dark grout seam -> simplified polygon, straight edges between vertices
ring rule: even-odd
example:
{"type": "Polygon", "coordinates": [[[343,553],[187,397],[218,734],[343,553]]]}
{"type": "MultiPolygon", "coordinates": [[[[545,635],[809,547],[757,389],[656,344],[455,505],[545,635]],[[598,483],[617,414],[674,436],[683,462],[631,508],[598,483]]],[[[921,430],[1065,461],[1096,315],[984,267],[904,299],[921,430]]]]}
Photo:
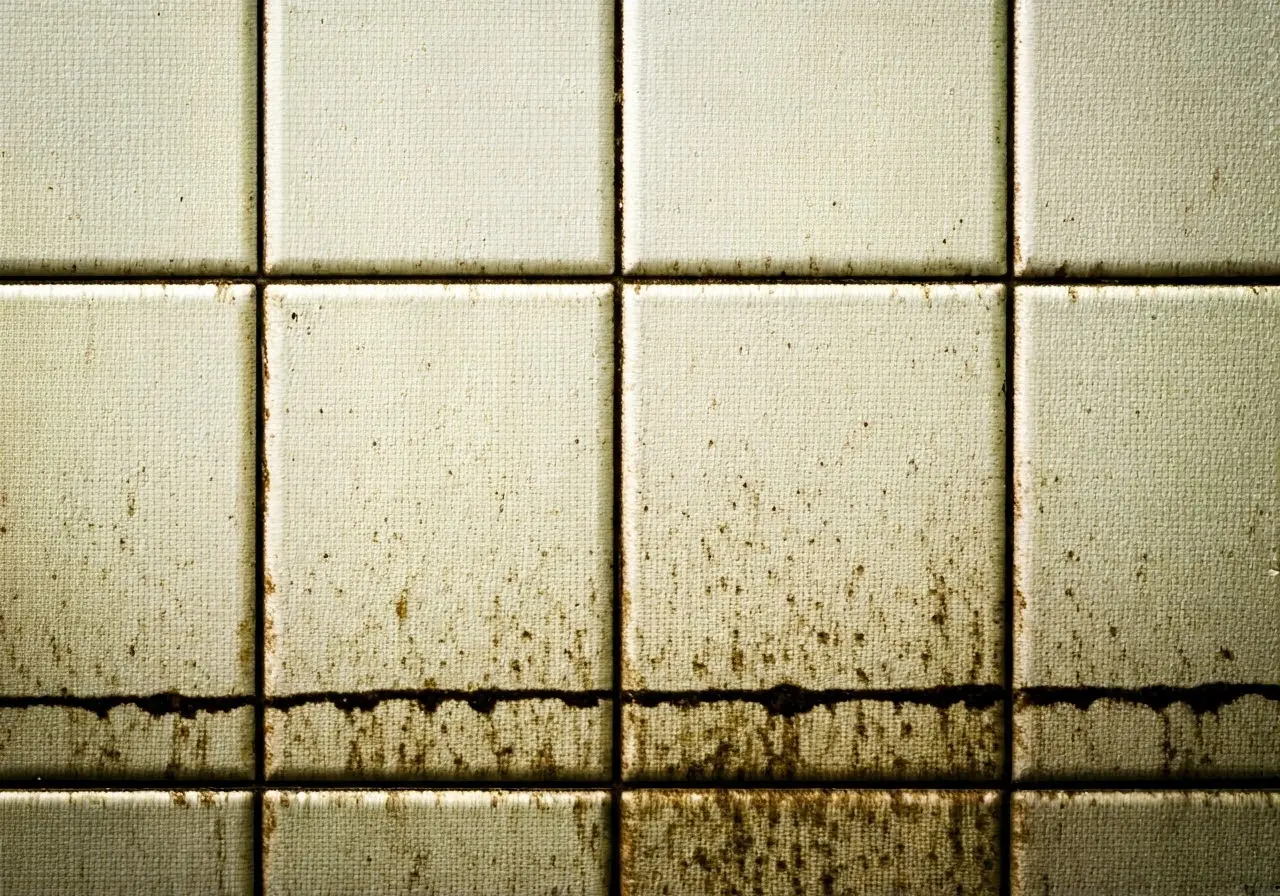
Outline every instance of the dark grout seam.
{"type": "Polygon", "coordinates": [[[1007,0],[1005,7],[1005,220],[1005,289],[1004,480],[1005,484],[1003,566],[1003,716],[999,842],[1000,858],[998,887],[1002,896],[1009,896],[1012,888],[1013,852],[1012,796],[1014,789],[1013,756],[1015,748],[1013,702],[1010,695],[1014,680],[1015,570],[1014,545],[1016,502],[1015,488],[1016,472],[1013,446],[1015,419],[1014,387],[1016,266],[1020,252],[1015,228],[1017,189],[1015,158],[1015,139],[1016,17],[1018,0],[1007,0]]]}
{"type": "Polygon", "coordinates": [[[871,702],[920,705],[943,709],[962,704],[971,709],[987,709],[998,705],[1005,699],[1005,689],[1000,685],[963,685],[916,688],[857,689],[807,689],[785,684],[766,689],[660,690],[624,691],[623,703],[648,707],[666,705],[688,708],[717,703],[748,703],[761,705],[770,716],[790,717],[821,708],[829,709],[841,704],[871,702]]]}
{"type": "Polygon", "coordinates": [[[1280,684],[1214,682],[1190,686],[1153,685],[1134,687],[1088,686],[1034,686],[1016,689],[1014,702],[1017,709],[1063,705],[1069,705],[1078,710],[1088,710],[1093,703],[1100,701],[1120,702],[1161,712],[1176,704],[1185,705],[1194,715],[1215,714],[1227,705],[1249,696],[1254,696],[1273,701],[1280,701],[1280,684]]]}
{"type": "Polygon", "coordinates": [[[623,888],[623,774],[622,770],[623,736],[623,658],[624,592],[622,512],[623,463],[622,444],[622,381],[624,358],[623,331],[623,116],[624,89],[623,68],[623,1],[615,0],[613,7],[613,280],[613,324],[614,348],[613,365],[612,456],[613,466],[611,506],[612,520],[613,598],[611,618],[611,670],[612,680],[609,841],[609,896],[621,896],[623,888]]]}
{"type": "Polygon", "coordinates": [[[255,567],[254,590],[255,612],[254,634],[255,644],[254,673],[254,786],[252,806],[253,843],[252,852],[252,889],[255,896],[262,896],[266,889],[263,794],[266,776],[265,663],[266,626],[265,561],[264,541],[268,473],[265,452],[266,387],[267,376],[265,304],[266,276],[266,152],[266,56],[267,0],[257,0],[256,9],[257,53],[256,151],[257,157],[256,184],[256,355],[255,467],[255,567]]]}

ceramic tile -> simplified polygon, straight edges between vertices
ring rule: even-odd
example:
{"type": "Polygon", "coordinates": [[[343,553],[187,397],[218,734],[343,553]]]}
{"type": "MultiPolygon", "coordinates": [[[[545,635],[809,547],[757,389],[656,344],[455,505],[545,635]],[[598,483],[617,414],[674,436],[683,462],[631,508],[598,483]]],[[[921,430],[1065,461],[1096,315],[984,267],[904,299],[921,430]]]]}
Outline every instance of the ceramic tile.
{"type": "Polygon", "coordinates": [[[624,0],[624,268],[633,274],[835,274],[925,275],[1002,273],[1005,253],[1005,2],[950,0],[930,3],[805,0],[778,8],[752,0],[714,0],[693,10],[679,3],[624,0]]]}
{"type": "Polygon", "coordinates": [[[1016,896],[1067,893],[1119,896],[1136,893],[1158,896],[1196,893],[1271,894],[1280,890],[1280,796],[1274,793],[1188,792],[1151,793],[1018,793],[1013,800],[1013,892],[1016,896]]]}
{"type": "Polygon", "coordinates": [[[264,858],[267,893],[273,896],[327,892],[403,894],[413,893],[472,894],[519,893],[604,895],[608,892],[609,808],[605,793],[465,791],[440,793],[405,791],[382,792],[268,792],[264,808],[264,858]]]}
{"type": "Polygon", "coordinates": [[[118,4],[81,3],[70,0],[7,0],[0,9],[0,29],[7,37],[0,60],[0,210],[0,272],[48,274],[248,273],[254,266],[256,239],[256,6],[253,0],[159,0],[118,4]]]}
{"type": "Polygon", "coordinates": [[[1277,574],[1280,408],[1280,289],[1220,287],[1105,288],[1046,287],[1018,289],[1016,341],[1016,599],[1017,771],[1022,777],[1085,776],[1176,777],[1274,773],[1280,770],[1280,630],[1276,628],[1277,574]]]}
{"type": "Polygon", "coordinates": [[[0,286],[0,408],[8,424],[0,434],[0,595],[0,690],[6,707],[0,714],[0,775],[39,769],[47,774],[120,773],[192,775],[229,770],[242,762],[253,713],[242,711],[253,692],[255,305],[252,286],[210,285],[181,286],[0,286]]]}
{"type": "Polygon", "coordinates": [[[249,793],[176,792],[0,792],[0,892],[36,896],[73,893],[79,896],[134,896],[138,894],[249,894],[252,890],[252,810],[249,793]]]}
{"type": "Polygon", "coordinates": [[[1030,275],[1178,275],[1275,272],[1280,268],[1280,147],[1274,132],[1280,113],[1280,55],[1280,8],[1267,0],[1221,3],[1169,0],[1155,13],[1145,0],[1019,0],[1017,21],[1016,122],[1016,268],[1030,275]]]}
{"type": "Polygon", "coordinates": [[[382,0],[354,4],[341,0],[267,0],[266,193],[268,266],[275,272],[416,273],[608,273],[613,267],[613,3],[608,0],[523,0],[517,3],[488,0],[464,5],[382,0]]]}
{"type": "Polygon", "coordinates": [[[282,761],[317,765],[317,742],[290,757],[290,732],[314,728],[340,747],[322,757],[332,767],[372,775],[401,773],[405,755],[429,750],[421,769],[453,769],[458,749],[477,750],[465,760],[470,769],[543,770],[553,757],[596,760],[599,751],[588,741],[573,743],[574,732],[607,739],[608,702],[598,698],[611,686],[612,556],[612,290],[605,286],[387,286],[271,286],[267,306],[267,683],[278,705],[319,702],[295,722],[271,713],[272,753],[282,761]],[[381,709],[382,717],[410,724],[368,739],[361,730],[379,724],[378,704],[425,689],[443,693],[381,709]],[[329,702],[325,692],[364,693],[358,705],[329,702]],[[363,770],[347,768],[352,750],[364,751],[363,770]],[[525,730],[532,719],[545,719],[551,731],[525,730]],[[386,761],[369,764],[385,744],[386,761]],[[528,701],[523,709],[496,705],[528,701]]]}
{"type": "Polygon", "coordinates": [[[693,896],[716,893],[794,893],[995,894],[999,892],[999,795],[975,792],[779,791],[649,791],[625,792],[623,800],[622,839],[623,893],[627,896],[658,894],[693,896]]]}
{"type": "Polygon", "coordinates": [[[623,396],[624,687],[632,692],[624,727],[626,772],[633,777],[810,777],[824,774],[994,776],[999,769],[1004,471],[1004,307],[1001,286],[656,286],[627,288],[625,296],[623,396]]]}

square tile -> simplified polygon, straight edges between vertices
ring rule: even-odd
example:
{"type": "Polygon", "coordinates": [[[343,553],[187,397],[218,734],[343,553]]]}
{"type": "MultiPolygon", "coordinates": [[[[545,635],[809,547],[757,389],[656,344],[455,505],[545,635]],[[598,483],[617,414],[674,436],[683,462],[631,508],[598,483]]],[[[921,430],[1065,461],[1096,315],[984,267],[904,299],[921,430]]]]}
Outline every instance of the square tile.
{"type": "Polygon", "coordinates": [[[801,0],[780,8],[750,0],[715,0],[692,9],[680,3],[624,0],[624,269],[642,274],[834,274],[923,275],[1003,273],[1005,252],[1006,90],[1006,3],[989,0],[940,0],[923,5],[904,0],[890,2],[801,0]]]}
{"type": "Polygon", "coordinates": [[[1197,0],[1167,0],[1155,11],[1146,0],[1021,0],[1017,3],[1015,268],[1032,276],[1164,276],[1280,272],[1280,145],[1274,133],[1280,114],[1280,55],[1280,7],[1268,0],[1208,4],[1197,0]]]}
{"type": "Polygon", "coordinates": [[[163,0],[109,4],[54,0],[7,0],[0,8],[0,29],[7,37],[0,61],[0,210],[0,272],[28,274],[241,274],[253,271],[256,255],[257,36],[255,0],[163,0]]]}
{"type": "Polygon", "coordinates": [[[1015,603],[1016,767],[1020,777],[1177,777],[1280,773],[1280,631],[1277,626],[1280,464],[1280,353],[1280,288],[1026,287],[1017,291],[1015,374],[1015,603]]]}
{"type": "Polygon", "coordinates": [[[273,272],[410,273],[609,273],[613,257],[613,3],[608,0],[484,0],[461,5],[397,0],[373,0],[356,4],[341,0],[267,0],[266,171],[267,265],[273,272]]]}
{"type": "Polygon", "coordinates": [[[1095,894],[1099,896],[1203,894],[1272,894],[1280,891],[1280,795],[1273,793],[1191,792],[1021,793],[1013,796],[1012,891],[1016,896],[1065,893],[1095,894]]]}
{"type": "Polygon", "coordinates": [[[0,692],[0,775],[167,775],[250,774],[254,678],[254,441],[256,305],[250,285],[209,284],[176,286],[0,286],[0,416],[8,422],[0,434],[0,692]]]}
{"type": "Polygon", "coordinates": [[[609,797],[606,793],[465,791],[321,792],[268,792],[264,807],[264,859],[267,894],[362,893],[402,894],[416,893],[467,894],[565,893],[605,896],[609,885],[609,797]]]}
{"type": "Polygon", "coordinates": [[[631,791],[623,795],[622,841],[623,893],[632,896],[655,894],[690,896],[717,893],[792,893],[997,894],[999,890],[999,795],[987,792],[767,791],[648,791],[631,791]]]}
{"type": "Polygon", "coordinates": [[[1002,286],[730,286],[628,286],[625,295],[623,393],[623,626],[626,772],[630,777],[713,779],[852,776],[998,776],[1001,726],[1004,463],[1004,307],[1002,286]]]}
{"type": "Polygon", "coordinates": [[[477,778],[555,774],[607,776],[611,687],[613,295],[610,285],[362,286],[270,286],[267,320],[267,675],[270,766],[282,774],[332,772],[355,776],[448,775],[477,778]]]}
{"type": "Polygon", "coordinates": [[[197,896],[205,894],[251,894],[253,821],[250,794],[238,792],[46,792],[0,792],[0,891],[27,896],[74,894],[78,896],[129,896],[158,893],[197,896]]]}

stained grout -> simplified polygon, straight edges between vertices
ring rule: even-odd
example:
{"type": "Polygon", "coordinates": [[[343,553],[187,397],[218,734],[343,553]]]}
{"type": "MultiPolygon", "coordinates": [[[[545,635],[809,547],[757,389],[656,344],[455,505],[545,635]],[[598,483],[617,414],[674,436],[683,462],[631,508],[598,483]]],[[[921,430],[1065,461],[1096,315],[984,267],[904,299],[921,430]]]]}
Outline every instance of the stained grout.
{"type": "Polygon", "coordinates": [[[257,283],[255,292],[257,303],[256,327],[255,502],[255,654],[254,761],[252,884],[254,896],[262,896],[266,890],[263,799],[266,757],[265,695],[265,629],[266,625],[264,549],[267,475],[265,450],[266,384],[267,376],[265,302],[266,281],[266,161],[265,152],[266,130],[265,104],[266,96],[266,0],[258,0],[256,7],[257,22],[256,199],[256,265],[257,283]]]}

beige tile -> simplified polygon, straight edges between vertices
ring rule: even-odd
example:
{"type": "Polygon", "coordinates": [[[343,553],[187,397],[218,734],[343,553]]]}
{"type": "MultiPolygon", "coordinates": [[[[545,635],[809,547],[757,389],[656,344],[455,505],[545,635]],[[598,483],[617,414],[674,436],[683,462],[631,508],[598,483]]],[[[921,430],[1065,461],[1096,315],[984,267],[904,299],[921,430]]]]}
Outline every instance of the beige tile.
{"type": "Polygon", "coordinates": [[[0,892],[35,896],[73,894],[80,896],[135,896],[139,894],[249,894],[252,890],[252,811],[249,793],[120,791],[114,792],[0,792],[0,892]]]}
{"type": "Polygon", "coordinates": [[[1274,351],[1280,331],[1280,290],[1273,288],[1053,288],[1020,288],[1017,299],[1016,382],[1016,684],[1021,690],[1017,737],[1019,774],[1025,777],[1059,773],[1152,776],[1241,773],[1280,770],[1280,741],[1271,735],[1280,723],[1280,637],[1275,622],[1280,580],[1272,571],[1280,538],[1276,501],[1280,480],[1280,356],[1274,351]]]}
{"type": "Polygon", "coordinates": [[[604,780],[609,774],[612,744],[612,702],[603,699],[570,697],[572,703],[557,699],[523,699],[471,704],[461,699],[444,700],[437,705],[409,699],[354,701],[363,705],[339,707],[326,700],[267,710],[267,774],[275,778],[350,780],[354,779],[496,781],[515,779],[604,780]]]}
{"type": "Polygon", "coordinates": [[[922,5],[906,0],[794,0],[779,9],[753,0],[712,0],[699,5],[697,15],[681,4],[624,0],[624,269],[645,274],[867,274],[914,275],[1002,273],[1005,253],[1006,3],[991,0],[940,0],[922,5]]]}
{"type": "Polygon", "coordinates": [[[254,0],[158,0],[115,4],[81,3],[70,0],[7,0],[0,8],[0,31],[7,36],[0,66],[0,210],[0,272],[145,274],[149,273],[244,274],[254,269],[256,240],[256,6],[254,0]]]}
{"type": "Polygon", "coordinates": [[[1023,793],[1014,796],[1012,874],[1014,896],[1073,893],[1120,896],[1137,893],[1159,896],[1196,893],[1269,894],[1280,890],[1280,796],[1274,793],[1023,793]]]}
{"type": "MultiPolygon", "coordinates": [[[[957,739],[976,733],[982,745],[996,742],[1002,640],[1004,310],[1000,286],[629,287],[626,294],[623,390],[624,685],[627,689],[671,692],[668,707],[631,706],[624,732],[631,773],[651,775],[678,756],[736,755],[730,777],[765,774],[770,765],[798,778],[826,772],[841,764],[849,774],[889,768],[907,776],[945,769],[948,775],[979,774],[998,759],[957,739]],[[718,699],[777,686],[848,693],[801,694],[819,705],[761,711],[687,696],[711,690],[718,699]],[[859,698],[884,736],[833,724],[826,704],[859,698]],[[926,717],[915,743],[896,754],[900,722],[893,704],[914,704],[905,719],[926,717]],[[772,760],[765,755],[781,740],[787,755],[772,760]],[[941,706],[955,725],[940,723],[941,706]]],[[[765,710],[777,701],[756,694],[765,710]]]]}
{"type": "Polygon", "coordinates": [[[1170,0],[1155,10],[1144,0],[1019,0],[1016,28],[1016,268],[1031,275],[1171,275],[1274,272],[1280,269],[1280,146],[1274,131],[1280,112],[1280,56],[1280,9],[1268,0],[1222,3],[1170,0]]]}
{"type": "MultiPolygon", "coordinates": [[[[0,688],[5,696],[29,698],[148,697],[169,692],[208,698],[253,694],[255,306],[252,286],[208,285],[184,286],[0,286],[0,405],[8,423],[0,437],[0,589],[0,688]]],[[[118,760],[138,772],[170,751],[161,749],[162,730],[182,727],[172,713],[147,721],[128,710],[111,716],[97,734],[83,713],[5,712],[7,756],[19,764],[31,759],[22,743],[37,745],[47,736],[46,768],[73,771],[100,760],[69,747],[76,740],[122,743],[142,751],[118,760]]],[[[216,767],[238,753],[242,725],[231,718],[204,721],[216,767]]]]}
{"type": "Polygon", "coordinates": [[[609,808],[605,793],[465,791],[439,793],[406,791],[380,792],[269,792],[264,807],[264,857],[267,893],[273,896],[327,892],[402,894],[575,894],[603,896],[608,892],[609,808]]]}
{"type": "Polygon", "coordinates": [[[267,0],[266,115],[266,239],[268,267],[275,272],[408,273],[609,273],[613,266],[613,3],[609,0],[486,0],[464,4],[425,4],[410,0],[371,0],[356,4],[341,0],[267,0]]]}
{"type": "MultiPolygon", "coordinates": [[[[267,304],[268,364],[266,447],[269,475],[265,548],[268,580],[267,687],[272,695],[435,689],[591,692],[611,687],[612,294],[609,286],[400,286],[272,286],[267,304]]],[[[437,721],[415,714],[413,730],[394,735],[386,745],[415,752],[437,721]]],[[[494,724],[530,717],[505,710],[453,733],[473,742],[494,724]]],[[[497,732],[499,742],[526,744],[518,761],[536,765],[538,739],[516,729],[497,732]]],[[[312,715],[312,722],[357,736],[360,726],[312,715]]],[[[332,769],[345,769],[355,740],[327,756],[332,769]]],[[[479,767],[496,761],[491,748],[480,746],[467,764],[479,767]]],[[[609,707],[600,702],[594,723],[575,713],[575,724],[603,725],[609,707]]],[[[428,769],[454,762],[449,753],[423,759],[428,769]]],[[[276,720],[273,738],[290,727],[276,720]]]]}
{"type": "Polygon", "coordinates": [[[998,894],[999,890],[999,795],[975,792],[779,791],[729,791],[637,791],[624,794],[622,833],[623,893],[627,896],[654,894],[689,896],[718,893],[998,894]]]}
{"type": "Polygon", "coordinates": [[[151,710],[128,704],[98,711],[77,706],[51,705],[0,708],[0,774],[14,778],[48,777],[94,779],[162,777],[178,780],[246,780],[252,777],[254,765],[254,710],[247,696],[232,709],[194,710],[187,713],[151,710]]]}

